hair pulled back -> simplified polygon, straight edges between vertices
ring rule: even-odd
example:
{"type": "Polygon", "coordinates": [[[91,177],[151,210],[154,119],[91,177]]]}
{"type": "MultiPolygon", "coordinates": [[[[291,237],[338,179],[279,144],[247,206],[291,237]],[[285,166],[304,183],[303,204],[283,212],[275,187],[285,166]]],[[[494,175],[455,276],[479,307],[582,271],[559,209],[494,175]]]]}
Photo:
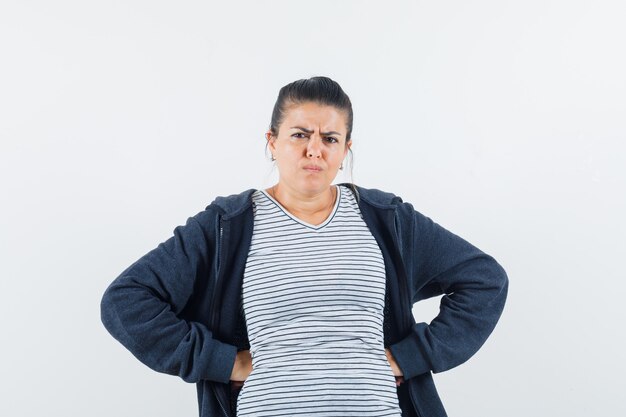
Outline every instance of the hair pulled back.
{"type": "Polygon", "coordinates": [[[273,136],[278,136],[279,127],[283,121],[289,109],[293,106],[302,104],[308,102],[312,102],[322,105],[332,106],[339,110],[344,112],[346,116],[346,144],[351,138],[353,122],[353,114],[351,101],[347,95],[336,81],[324,76],[315,76],[308,79],[301,79],[290,83],[282,87],[279,92],[272,114],[270,126],[270,131],[273,136]]]}

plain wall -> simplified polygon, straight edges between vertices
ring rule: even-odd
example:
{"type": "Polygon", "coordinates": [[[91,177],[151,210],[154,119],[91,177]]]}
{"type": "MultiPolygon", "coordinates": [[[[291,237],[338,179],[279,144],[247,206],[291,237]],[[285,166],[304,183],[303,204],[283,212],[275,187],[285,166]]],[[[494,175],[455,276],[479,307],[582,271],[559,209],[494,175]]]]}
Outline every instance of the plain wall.
{"type": "MultiPolygon", "coordinates": [[[[108,334],[100,322],[99,302],[105,287],[129,265],[171,235],[175,227],[205,208],[217,196],[273,185],[278,175],[264,152],[264,136],[279,87],[297,79],[324,74],[338,81],[353,100],[354,183],[396,193],[432,219],[497,258],[510,277],[509,299],[497,328],[482,349],[465,364],[434,377],[450,417],[595,416],[626,415],[622,392],[625,363],[623,295],[626,223],[625,168],[626,64],[624,50],[626,5],[620,1],[261,1],[54,1],[3,1],[0,5],[0,292],[2,388],[1,416],[197,416],[196,386],[146,368],[108,334]]],[[[414,305],[416,320],[429,321],[437,313],[438,299],[414,305]]]]}

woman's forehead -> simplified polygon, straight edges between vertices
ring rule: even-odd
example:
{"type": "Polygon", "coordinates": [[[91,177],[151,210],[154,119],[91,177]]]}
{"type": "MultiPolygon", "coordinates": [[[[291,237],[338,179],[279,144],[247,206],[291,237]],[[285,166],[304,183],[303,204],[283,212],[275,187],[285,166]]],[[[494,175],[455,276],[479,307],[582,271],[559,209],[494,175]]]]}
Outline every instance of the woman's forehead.
{"type": "Polygon", "coordinates": [[[303,127],[310,129],[314,127],[318,127],[323,130],[345,131],[345,126],[346,120],[345,113],[333,106],[323,105],[315,103],[305,103],[292,106],[288,111],[284,120],[285,127],[292,128],[296,126],[303,127]]]}

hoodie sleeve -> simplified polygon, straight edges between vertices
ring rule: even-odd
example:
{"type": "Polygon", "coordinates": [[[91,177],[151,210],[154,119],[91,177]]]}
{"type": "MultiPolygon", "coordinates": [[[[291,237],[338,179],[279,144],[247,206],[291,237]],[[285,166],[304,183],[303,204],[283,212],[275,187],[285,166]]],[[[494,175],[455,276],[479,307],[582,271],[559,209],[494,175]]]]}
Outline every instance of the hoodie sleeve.
{"type": "Polygon", "coordinates": [[[206,231],[202,226],[211,222],[216,214],[207,210],[187,219],[186,224],[175,228],[172,236],[136,261],[125,270],[108,286],[101,300],[101,319],[108,332],[143,363],[156,371],[177,376],[188,382],[197,382],[201,380],[213,380],[225,383],[229,382],[237,351],[236,346],[224,343],[214,338],[212,332],[204,323],[183,320],[178,316],[192,294],[196,280],[209,278],[212,261],[210,257],[215,245],[215,232],[206,231]]]}
{"type": "Polygon", "coordinates": [[[412,220],[400,232],[404,261],[407,271],[412,303],[428,295],[442,294],[439,314],[429,323],[415,323],[406,337],[389,348],[406,379],[431,371],[435,373],[445,371],[465,362],[479,350],[493,330],[503,310],[508,290],[508,277],[501,265],[492,257],[417,211],[407,202],[399,206],[399,215],[412,220]]]}

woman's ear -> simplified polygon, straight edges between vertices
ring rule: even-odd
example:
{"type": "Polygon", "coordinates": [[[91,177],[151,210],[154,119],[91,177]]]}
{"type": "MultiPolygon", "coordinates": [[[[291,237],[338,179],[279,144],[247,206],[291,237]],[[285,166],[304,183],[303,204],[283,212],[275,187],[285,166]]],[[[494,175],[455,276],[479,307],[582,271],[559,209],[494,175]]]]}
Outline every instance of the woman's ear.
{"type": "Polygon", "coordinates": [[[265,135],[268,143],[268,147],[272,153],[275,149],[274,146],[274,141],[275,139],[272,134],[271,131],[267,131],[265,135]]]}

